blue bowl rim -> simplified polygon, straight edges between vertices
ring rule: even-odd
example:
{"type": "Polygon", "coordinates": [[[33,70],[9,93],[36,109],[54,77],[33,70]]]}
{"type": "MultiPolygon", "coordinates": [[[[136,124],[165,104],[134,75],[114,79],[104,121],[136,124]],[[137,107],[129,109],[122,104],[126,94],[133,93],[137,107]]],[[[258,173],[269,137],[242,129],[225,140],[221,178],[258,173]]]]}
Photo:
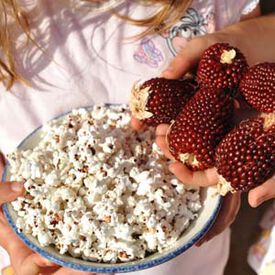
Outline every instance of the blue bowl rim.
{"type": "MultiPolygon", "coordinates": [[[[8,208],[9,203],[3,204],[3,211],[6,217],[8,222],[14,231],[17,235],[29,248],[42,256],[58,265],[69,268],[77,270],[86,272],[107,273],[123,273],[132,272],[145,269],[151,268],[166,262],[172,259],[181,254],[187,250],[203,237],[211,227],[215,221],[221,207],[223,201],[223,197],[219,196],[219,201],[217,205],[210,218],[200,231],[196,234],[186,243],[180,246],[176,250],[172,251],[167,254],[163,255],[156,259],[149,259],[147,262],[146,260],[140,263],[130,262],[125,264],[125,266],[112,266],[108,267],[104,267],[92,266],[93,262],[89,262],[89,265],[84,264],[80,264],[66,261],[62,259],[62,255],[60,255],[60,258],[53,255],[42,248],[33,242],[22,232],[18,229],[8,208]]],[[[43,127],[43,125],[41,125],[24,138],[16,148],[20,148],[26,141],[28,139],[43,127]]],[[[2,182],[5,182],[9,165],[8,162],[5,166],[2,178],[2,182]]],[[[58,119],[70,113],[71,111],[67,112],[57,116],[50,120],[58,119]]],[[[88,109],[93,106],[78,107],[77,109],[81,108],[88,109]]],[[[115,105],[113,104],[105,104],[108,105],[115,105]]]]}

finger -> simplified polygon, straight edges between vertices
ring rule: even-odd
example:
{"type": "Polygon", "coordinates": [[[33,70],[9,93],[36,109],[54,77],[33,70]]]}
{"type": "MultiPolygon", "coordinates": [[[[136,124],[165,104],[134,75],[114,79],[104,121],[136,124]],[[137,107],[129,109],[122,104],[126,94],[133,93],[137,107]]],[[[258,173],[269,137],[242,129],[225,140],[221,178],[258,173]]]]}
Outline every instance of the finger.
{"type": "Polygon", "coordinates": [[[200,186],[204,187],[213,185],[217,184],[218,180],[218,176],[217,172],[215,168],[212,168],[201,171],[192,171],[189,169],[183,164],[179,162],[175,162],[171,164],[170,163],[169,169],[177,178],[185,184],[196,186],[200,186]]]}
{"type": "Polygon", "coordinates": [[[24,185],[23,183],[15,182],[7,182],[3,183],[0,183],[0,205],[7,202],[15,200],[17,197],[24,194],[24,185]]]}
{"type": "Polygon", "coordinates": [[[166,135],[168,131],[170,126],[167,124],[161,124],[157,126],[156,131],[156,136],[166,136],[166,135]]]}
{"type": "Polygon", "coordinates": [[[241,197],[240,193],[237,193],[233,194],[230,193],[224,197],[224,200],[218,215],[215,222],[211,228],[206,234],[203,238],[196,243],[196,246],[200,246],[204,243],[210,240],[221,233],[228,227],[233,223],[240,209],[241,197]]]}
{"type": "Polygon", "coordinates": [[[40,273],[40,269],[39,265],[35,263],[33,257],[34,259],[35,254],[30,254],[30,255],[23,259],[22,260],[21,262],[16,264],[14,267],[17,273],[21,275],[39,275],[40,273]]]}
{"type": "Polygon", "coordinates": [[[131,126],[134,130],[139,131],[141,131],[143,129],[144,125],[141,121],[133,117],[131,119],[131,126]]]}
{"type": "Polygon", "coordinates": [[[32,261],[36,264],[41,267],[57,267],[57,264],[56,264],[52,262],[47,259],[46,259],[38,254],[33,253],[35,254],[30,255],[28,260],[31,261],[32,261]]]}
{"type": "Polygon", "coordinates": [[[174,160],[174,158],[171,153],[170,154],[169,148],[167,144],[166,139],[164,136],[158,136],[157,138],[156,136],[156,141],[155,141],[156,143],[160,148],[166,157],[172,160],[174,160]]]}
{"type": "Polygon", "coordinates": [[[248,197],[248,201],[251,207],[256,207],[263,203],[264,202],[272,198],[275,198],[275,178],[271,178],[261,185],[249,191],[248,197]]]}
{"type": "Polygon", "coordinates": [[[168,67],[161,75],[163,77],[170,79],[174,79],[178,78],[182,76],[192,69],[199,61],[203,52],[209,45],[208,39],[204,37],[200,37],[202,38],[196,38],[187,43],[187,44],[172,61],[168,67]]]}
{"type": "MultiPolygon", "coordinates": [[[[31,252],[30,254],[25,256],[17,259],[13,259],[13,261],[18,261],[14,265],[14,267],[18,274],[23,275],[37,275],[42,273],[46,274],[45,272],[50,270],[54,270],[55,271],[57,266],[53,263],[44,258],[37,254],[31,252]]],[[[49,274],[53,274],[51,273],[46,273],[49,274]]]]}

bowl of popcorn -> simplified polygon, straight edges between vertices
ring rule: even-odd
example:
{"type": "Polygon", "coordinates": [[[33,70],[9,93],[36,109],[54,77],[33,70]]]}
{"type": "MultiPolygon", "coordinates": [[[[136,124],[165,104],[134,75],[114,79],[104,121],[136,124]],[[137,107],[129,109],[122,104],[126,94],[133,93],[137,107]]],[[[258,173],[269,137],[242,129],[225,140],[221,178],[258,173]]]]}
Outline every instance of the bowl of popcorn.
{"type": "Polygon", "coordinates": [[[98,105],[91,107],[74,110],[51,121],[34,131],[18,146],[17,150],[7,156],[8,161],[2,181],[8,180],[24,182],[26,195],[4,206],[4,213],[17,235],[34,251],[59,265],[83,271],[103,273],[116,273],[129,272],[149,268],[165,262],[181,254],[197,242],[209,229],[217,216],[221,203],[221,198],[217,193],[215,188],[200,188],[184,186],[168,169],[169,162],[160,151],[154,142],[154,128],[148,128],[142,132],[135,132],[129,125],[131,115],[126,105],[98,105]]]}

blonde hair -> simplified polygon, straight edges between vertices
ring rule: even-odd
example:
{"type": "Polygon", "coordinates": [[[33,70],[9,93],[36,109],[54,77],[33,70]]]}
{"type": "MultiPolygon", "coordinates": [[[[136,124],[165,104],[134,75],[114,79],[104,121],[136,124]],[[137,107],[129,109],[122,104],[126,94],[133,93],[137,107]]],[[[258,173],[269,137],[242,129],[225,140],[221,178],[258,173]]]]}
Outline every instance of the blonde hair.
{"type": "Polygon", "coordinates": [[[183,15],[192,2],[192,0],[146,0],[148,1],[141,0],[140,2],[146,5],[156,4],[160,4],[160,9],[154,14],[150,17],[145,19],[136,19],[125,16],[119,16],[124,19],[134,24],[142,27],[146,27],[145,31],[141,33],[141,36],[144,36],[148,34],[157,33],[161,33],[165,31],[175,24],[183,15]]]}
{"type": "Polygon", "coordinates": [[[15,58],[14,59],[15,42],[17,42],[13,40],[12,30],[14,29],[11,27],[17,27],[21,29],[26,34],[29,39],[30,37],[30,32],[27,18],[24,15],[21,9],[15,0],[0,0],[0,80],[6,87],[8,91],[11,88],[15,81],[23,81],[23,78],[19,74],[16,69],[15,58]]]}
{"type": "MultiPolygon", "coordinates": [[[[28,23],[28,19],[25,15],[17,0],[0,0],[0,80],[5,86],[8,91],[16,81],[26,82],[17,70],[14,55],[16,41],[13,40],[12,35],[12,27],[19,28],[26,36],[28,41],[32,42],[41,49],[35,42],[31,35],[31,32],[28,23]]],[[[119,17],[139,26],[146,27],[145,31],[140,34],[143,36],[155,32],[162,32],[169,28],[177,21],[178,21],[190,4],[191,4],[192,0],[152,0],[148,1],[140,0],[140,2],[146,5],[151,4],[160,4],[160,8],[155,14],[148,18],[140,19],[136,19],[124,16],[118,14],[119,17]]]]}

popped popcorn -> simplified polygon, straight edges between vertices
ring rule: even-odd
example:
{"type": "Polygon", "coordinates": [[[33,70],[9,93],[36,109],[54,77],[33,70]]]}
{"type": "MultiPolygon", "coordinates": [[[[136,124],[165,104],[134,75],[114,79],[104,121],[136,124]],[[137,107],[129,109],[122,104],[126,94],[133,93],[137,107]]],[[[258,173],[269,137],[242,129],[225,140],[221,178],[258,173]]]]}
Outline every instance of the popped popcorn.
{"type": "Polygon", "coordinates": [[[199,189],[187,187],[177,180],[168,170],[168,162],[154,142],[154,129],[148,129],[141,133],[137,133],[129,127],[130,117],[128,107],[123,105],[111,106],[97,105],[89,110],[83,109],[74,110],[69,114],[59,119],[51,121],[42,128],[40,142],[34,149],[22,151],[18,150],[8,156],[10,164],[11,180],[25,181],[26,194],[25,198],[19,198],[11,204],[18,213],[17,227],[21,230],[36,237],[42,246],[55,246],[59,253],[63,254],[67,253],[74,257],[82,258],[86,260],[111,263],[131,261],[144,258],[149,253],[160,252],[174,244],[184,231],[197,216],[201,207],[199,189]]]}

